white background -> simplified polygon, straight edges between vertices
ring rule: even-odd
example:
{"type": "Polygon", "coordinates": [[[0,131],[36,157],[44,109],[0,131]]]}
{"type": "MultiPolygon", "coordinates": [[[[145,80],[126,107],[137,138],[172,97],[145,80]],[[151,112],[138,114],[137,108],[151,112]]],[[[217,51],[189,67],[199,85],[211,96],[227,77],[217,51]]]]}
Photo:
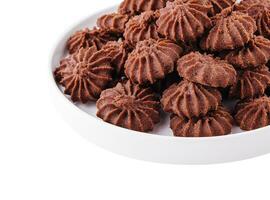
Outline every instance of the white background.
{"type": "Polygon", "coordinates": [[[47,67],[51,50],[59,37],[72,25],[76,23],[81,19],[100,9],[121,2],[117,0],[81,0],[71,1],[49,0],[45,1],[29,0],[2,0],[0,6],[0,117],[0,200],[19,200],[23,199],[32,200],[54,200],[115,199],[119,200],[164,199],[213,199],[217,200],[242,199],[269,199],[270,195],[269,187],[270,177],[270,155],[244,161],[226,164],[201,166],[182,166],[158,164],[138,161],[113,154],[97,147],[83,139],[70,129],[69,125],[63,121],[52,105],[49,93],[47,67]]]}

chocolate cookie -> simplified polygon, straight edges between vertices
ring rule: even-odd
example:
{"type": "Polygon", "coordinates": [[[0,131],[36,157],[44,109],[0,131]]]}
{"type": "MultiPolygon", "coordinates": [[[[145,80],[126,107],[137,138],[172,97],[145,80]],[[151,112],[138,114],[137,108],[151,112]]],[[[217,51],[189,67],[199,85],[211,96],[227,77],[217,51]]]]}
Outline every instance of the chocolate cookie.
{"type": "Polygon", "coordinates": [[[252,70],[242,70],[238,71],[238,76],[237,81],[230,89],[229,96],[232,98],[237,98],[241,99],[257,97],[263,95],[265,92],[266,88],[270,86],[270,73],[268,67],[264,66],[262,66],[252,70]]]}
{"type": "Polygon", "coordinates": [[[242,47],[248,42],[252,39],[253,35],[257,29],[254,19],[247,14],[240,12],[232,11],[231,7],[223,10],[220,14],[216,15],[213,21],[215,25],[214,26],[207,35],[207,36],[202,39],[201,44],[202,49],[212,51],[232,50],[236,48],[242,47]]]}
{"type": "Polygon", "coordinates": [[[253,17],[256,22],[258,30],[257,33],[265,37],[270,38],[270,1],[268,0],[244,0],[240,2],[242,3],[236,5],[236,10],[249,14],[252,18],[253,17]]]}
{"type": "Polygon", "coordinates": [[[101,92],[105,89],[108,84],[112,79],[111,74],[113,70],[110,64],[108,59],[98,52],[93,53],[93,48],[89,48],[87,49],[81,49],[75,53],[62,60],[59,67],[55,71],[56,82],[57,81],[65,88],[64,93],[71,96],[71,100],[75,102],[79,102],[86,103],[89,101],[94,101],[98,99],[101,92]]]}
{"type": "Polygon", "coordinates": [[[157,32],[157,28],[156,23],[157,15],[155,12],[151,11],[147,11],[138,16],[133,17],[126,25],[124,36],[126,42],[133,46],[136,46],[137,42],[142,41],[148,39],[159,39],[159,36],[157,32]]]}
{"type": "Polygon", "coordinates": [[[232,6],[236,3],[236,0],[210,0],[213,6],[214,11],[214,15],[219,13],[223,11],[225,9],[232,6]]]}
{"type": "Polygon", "coordinates": [[[102,16],[97,20],[97,24],[101,29],[108,30],[113,33],[119,34],[123,34],[124,32],[126,23],[129,21],[129,16],[124,14],[114,13],[110,13],[112,14],[107,14],[102,16]]]}
{"type": "Polygon", "coordinates": [[[265,96],[255,99],[251,99],[238,103],[235,109],[235,119],[240,128],[244,130],[252,130],[270,125],[270,98],[266,96],[265,96]]]}
{"type": "Polygon", "coordinates": [[[225,135],[231,133],[233,123],[233,119],[229,112],[224,108],[219,106],[218,110],[210,112],[206,115],[202,117],[189,119],[182,116],[172,115],[170,124],[171,128],[172,129],[175,136],[180,137],[205,137],[216,136],[225,135]]]}
{"type": "Polygon", "coordinates": [[[177,67],[180,76],[192,82],[198,83],[204,85],[212,87],[220,87],[224,88],[233,84],[236,82],[236,72],[234,68],[229,64],[225,61],[218,58],[214,58],[212,55],[202,54],[198,52],[191,52],[178,60],[177,67]]]}
{"type": "Polygon", "coordinates": [[[105,44],[109,41],[114,41],[119,39],[106,30],[94,28],[95,29],[89,30],[88,28],[75,32],[68,40],[67,43],[67,47],[70,54],[74,53],[80,49],[81,48],[88,48],[94,46],[98,49],[99,49],[105,44]]]}
{"type": "Polygon", "coordinates": [[[124,0],[120,5],[118,9],[118,12],[122,14],[134,15],[138,15],[139,14],[146,11],[154,11],[159,9],[165,7],[167,1],[171,1],[169,0],[124,0]]]}
{"type": "Polygon", "coordinates": [[[235,10],[245,12],[251,8],[255,6],[255,7],[259,5],[262,5],[268,8],[270,8],[270,1],[268,0],[241,0],[241,2],[235,5],[235,10]]]}
{"type": "Polygon", "coordinates": [[[164,111],[167,112],[176,114],[179,116],[188,117],[186,118],[198,117],[206,115],[209,111],[217,109],[221,102],[221,93],[217,89],[208,87],[198,84],[193,83],[185,80],[178,84],[174,84],[165,91],[161,100],[161,103],[164,111]]]}
{"type": "Polygon", "coordinates": [[[163,39],[158,40],[148,39],[150,40],[145,40],[138,43],[134,51],[129,55],[125,65],[125,73],[128,78],[134,83],[145,84],[154,84],[157,80],[165,78],[166,75],[174,71],[174,67],[175,63],[182,53],[183,52],[182,48],[171,41],[163,39]]]}
{"type": "Polygon", "coordinates": [[[102,47],[101,51],[103,51],[105,57],[109,57],[111,60],[111,64],[115,69],[117,75],[119,75],[123,73],[124,71],[124,66],[128,56],[128,48],[125,42],[120,42],[113,41],[109,42],[105,45],[102,47]]]}
{"type": "Polygon", "coordinates": [[[256,36],[244,47],[240,49],[237,49],[229,53],[225,58],[228,62],[236,67],[243,69],[248,68],[254,68],[259,66],[264,65],[269,61],[270,57],[270,40],[267,39],[261,36],[256,36]]]}
{"type": "Polygon", "coordinates": [[[176,41],[181,41],[187,43],[191,41],[196,41],[199,37],[203,35],[205,31],[211,27],[211,21],[208,14],[212,8],[212,6],[210,3],[207,5],[195,0],[191,1],[185,0],[176,0],[172,2],[168,2],[166,7],[160,10],[160,16],[158,20],[157,19],[158,31],[159,33],[169,39],[176,41]]]}
{"type": "Polygon", "coordinates": [[[159,102],[150,88],[143,88],[136,84],[132,84],[129,80],[125,83],[118,83],[116,87],[103,91],[100,98],[97,102],[97,110],[98,108],[97,116],[105,121],[118,126],[138,131],[145,132],[151,131],[154,129],[154,125],[160,121],[159,110],[159,102]]]}

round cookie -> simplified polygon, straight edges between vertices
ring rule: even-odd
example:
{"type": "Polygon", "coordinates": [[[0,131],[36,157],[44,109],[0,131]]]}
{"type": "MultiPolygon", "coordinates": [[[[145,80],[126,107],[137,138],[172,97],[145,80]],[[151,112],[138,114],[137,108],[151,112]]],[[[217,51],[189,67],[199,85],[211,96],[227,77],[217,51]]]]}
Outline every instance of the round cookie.
{"type": "Polygon", "coordinates": [[[240,12],[232,11],[231,7],[223,10],[220,14],[216,15],[213,21],[215,25],[210,31],[208,35],[202,39],[201,44],[201,48],[205,50],[213,51],[232,50],[243,46],[252,39],[253,35],[257,28],[254,19],[247,14],[240,12]]]}
{"type": "Polygon", "coordinates": [[[234,5],[236,1],[237,0],[210,0],[213,6],[214,14],[215,15],[221,12],[225,9],[234,5]]]}
{"type": "Polygon", "coordinates": [[[202,54],[198,52],[191,52],[178,60],[177,67],[180,76],[192,82],[198,83],[204,85],[212,87],[219,87],[224,88],[228,86],[233,85],[236,81],[236,72],[232,65],[229,64],[225,61],[218,58],[214,58],[212,55],[202,54]]]}
{"type": "Polygon", "coordinates": [[[242,130],[252,130],[270,125],[270,98],[266,96],[265,96],[255,99],[251,99],[244,101],[238,103],[235,109],[235,120],[242,130]]]}
{"type": "Polygon", "coordinates": [[[143,88],[136,84],[132,84],[129,80],[125,83],[118,83],[116,87],[103,91],[99,99],[96,104],[98,109],[97,116],[105,121],[118,126],[138,131],[145,132],[152,131],[154,127],[160,120],[159,112],[160,104],[152,90],[149,88],[143,88]]]}
{"type": "Polygon", "coordinates": [[[235,9],[248,14],[256,21],[257,29],[257,33],[267,38],[270,38],[270,1],[268,0],[242,0],[240,3],[235,6],[235,9]]]}
{"type": "Polygon", "coordinates": [[[99,29],[95,28],[91,30],[87,28],[76,32],[68,39],[67,44],[67,48],[70,54],[72,54],[78,51],[79,49],[84,48],[88,48],[94,46],[99,50],[105,44],[109,41],[114,41],[118,39],[118,38],[110,34],[107,30],[99,29]]]}
{"type": "Polygon", "coordinates": [[[206,115],[209,111],[217,109],[221,102],[221,93],[217,89],[208,87],[198,84],[193,83],[185,80],[178,84],[174,84],[165,91],[161,100],[162,107],[165,112],[173,113],[179,116],[188,117],[186,118],[198,117],[206,115]]]}
{"type": "Polygon", "coordinates": [[[248,68],[254,68],[259,66],[264,65],[270,60],[270,40],[267,39],[261,36],[254,36],[254,38],[244,47],[240,49],[237,49],[229,53],[225,58],[228,62],[236,67],[243,69],[248,68]]]}
{"type": "Polygon", "coordinates": [[[122,14],[135,15],[137,15],[143,12],[148,11],[153,11],[158,10],[164,7],[165,7],[167,1],[172,1],[170,0],[123,0],[118,9],[118,12],[122,14]]]}
{"type": "Polygon", "coordinates": [[[103,51],[105,56],[110,58],[111,60],[111,64],[114,68],[116,72],[116,75],[121,75],[124,71],[124,66],[128,56],[128,48],[124,41],[122,42],[111,41],[102,47],[101,51],[103,51]]]}
{"type": "Polygon", "coordinates": [[[230,89],[229,94],[230,98],[237,98],[241,99],[252,98],[260,96],[264,94],[266,89],[270,86],[270,73],[268,68],[265,65],[252,70],[248,70],[238,71],[238,74],[237,81],[230,89]]]}
{"type": "Polygon", "coordinates": [[[126,26],[124,34],[125,41],[131,45],[132,47],[136,46],[137,42],[152,38],[153,39],[159,39],[159,36],[157,32],[156,20],[157,18],[157,13],[156,13],[152,11],[148,11],[141,14],[130,19],[126,26]]]}
{"type": "Polygon", "coordinates": [[[229,112],[224,108],[223,107],[219,107],[216,111],[209,112],[208,114],[199,118],[194,118],[190,119],[183,117],[185,116],[172,115],[171,118],[170,126],[175,136],[180,137],[206,137],[215,136],[226,135],[230,133],[231,133],[233,123],[233,119],[229,112]]]}
{"type": "Polygon", "coordinates": [[[110,13],[112,14],[107,14],[102,16],[97,20],[97,24],[101,29],[108,30],[113,33],[119,34],[123,34],[124,32],[126,23],[129,21],[129,16],[124,14],[114,13],[110,13]]]}
{"type": "Polygon", "coordinates": [[[243,12],[245,12],[251,8],[255,6],[255,7],[259,5],[262,5],[268,8],[270,8],[270,0],[241,0],[241,2],[235,5],[235,10],[243,12]]]}
{"type": "Polygon", "coordinates": [[[62,60],[59,67],[54,71],[56,81],[57,81],[65,88],[64,93],[71,96],[71,100],[75,102],[79,102],[86,103],[89,101],[94,101],[98,99],[101,93],[107,86],[112,79],[112,76],[111,76],[113,69],[110,64],[108,58],[104,57],[103,53],[99,52],[94,52],[93,47],[86,49],[81,49],[75,53],[62,60]]]}
{"type": "Polygon", "coordinates": [[[171,41],[163,39],[157,40],[150,39],[139,42],[136,46],[135,50],[129,54],[128,58],[125,64],[125,73],[128,78],[134,83],[143,84],[152,84],[161,79],[165,78],[166,75],[174,71],[174,67],[177,60],[183,52],[182,48],[171,41]]]}
{"type": "Polygon", "coordinates": [[[193,42],[203,35],[205,31],[211,27],[211,20],[208,16],[208,13],[212,10],[212,6],[209,1],[208,4],[202,4],[202,1],[196,0],[191,1],[183,0],[175,0],[167,3],[166,7],[160,10],[160,16],[158,20],[157,19],[158,32],[165,37],[174,41],[181,41],[185,43],[193,42]]]}

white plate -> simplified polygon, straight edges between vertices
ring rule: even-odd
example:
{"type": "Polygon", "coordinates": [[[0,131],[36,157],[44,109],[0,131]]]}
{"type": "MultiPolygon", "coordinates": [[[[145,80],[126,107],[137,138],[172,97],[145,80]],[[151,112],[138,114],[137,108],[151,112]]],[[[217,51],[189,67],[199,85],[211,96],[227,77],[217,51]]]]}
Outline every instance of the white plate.
{"type": "Polygon", "coordinates": [[[94,26],[97,18],[103,14],[115,11],[117,7],[113,7],[92,15],[88,18],[84,20],[67,32],[58,43],[53,53],[52,59],[49,68],[50,72],[49,76],[51,89],[57,109],[62,113],[65,120],[79,133],[88,140],[96,144],[113,152],[139,159],[150,161],[166,163],[185,164],[202,164],[226,162],[245,159],[264,154],[270,152],[270,127],[267,127],[247,132],[243,132],[237,127],[233,127],[233,134],[225,136],[202,138],[189,138],[173,137],[169,125],[169,121],[168,117],[157,126],[153,133],[149,134],[129,130],[106,123],[96,117],[96,108],[94,103],[84,105],[72,103],[62,92],[54,80],[53,75],[54,68],[59,64],[60,59],[64,57],[67,53],[65,49],[65,45],[67,40],[72,33],[82,28],[94,26]]]}

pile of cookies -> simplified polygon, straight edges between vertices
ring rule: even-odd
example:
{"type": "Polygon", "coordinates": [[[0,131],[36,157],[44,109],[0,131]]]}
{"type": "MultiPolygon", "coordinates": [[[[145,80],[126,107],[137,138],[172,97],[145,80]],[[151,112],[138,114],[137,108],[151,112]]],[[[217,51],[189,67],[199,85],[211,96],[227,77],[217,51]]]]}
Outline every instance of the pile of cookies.
{"type": "Polygon", "coordinates": [[[143,132],[151,132],[159,121],[163,111],[171,114],[170,125],[175,136],[188,137],[203,137],[225,135],[231,133],[233,125],[237,124],[242,130],[251,130],[270,125],[270,99],[267,95],[267,90],[270,85],[270,73],[268,68],[270,57],[270,0],[243,0],[240,4],[233,0],[123,0],[117,12],[104,15],[97,20],[97,26],[92,29],[87,28],[74,33],[67,42],[68,56],[62,59],[54,72],[56,81],[64,88],[64,93],[70,96],[72,101],[81,103],[96,102],[97,110],[97,116],[105,121],[121,127],[143,132]],[[232,101],[236,103],[235,109],[231,112],[222,105],[222,101],[232,101]]]}

